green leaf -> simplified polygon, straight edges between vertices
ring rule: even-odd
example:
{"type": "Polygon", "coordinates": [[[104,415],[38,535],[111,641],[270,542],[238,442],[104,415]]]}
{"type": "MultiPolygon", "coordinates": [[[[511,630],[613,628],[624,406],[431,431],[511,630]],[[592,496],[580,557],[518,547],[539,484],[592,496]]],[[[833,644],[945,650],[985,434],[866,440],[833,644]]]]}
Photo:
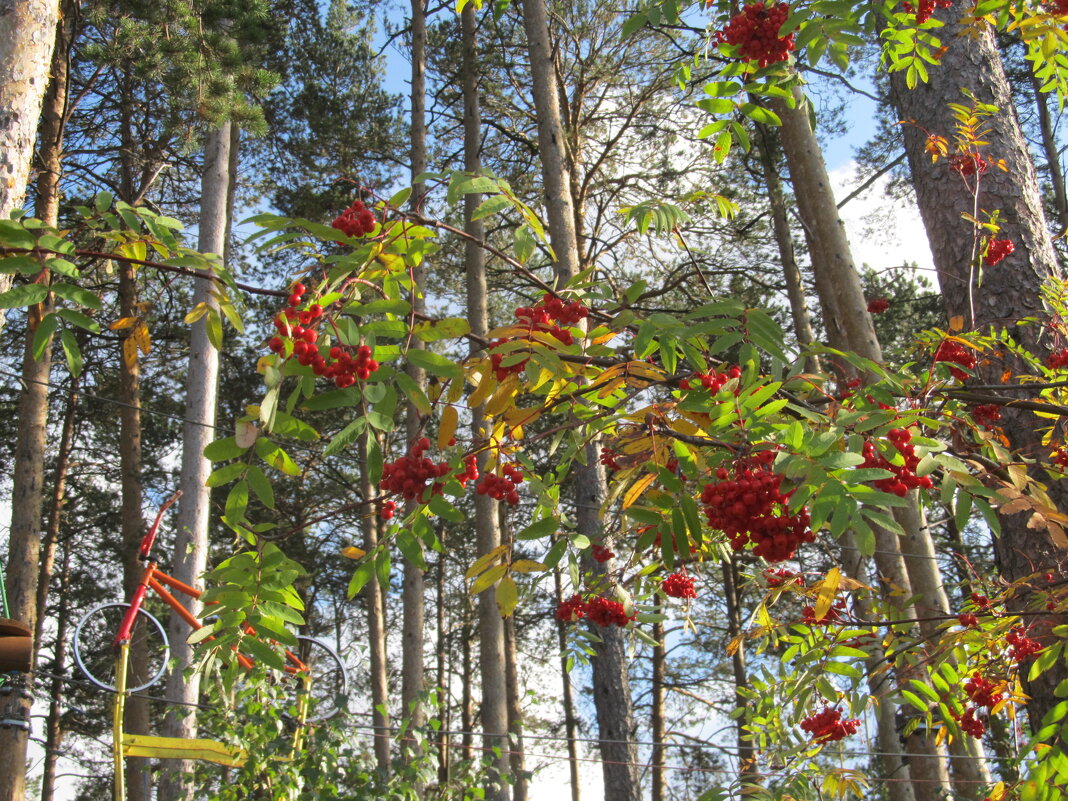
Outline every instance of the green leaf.
{"type": "Polygon", "coordinates": [[[252,489],[262,504],[270,509],[274,509],[275,505],[273,489],[272,485],[266,475],[258,465],[249,465],[248,469],[247,478],[252,489]]]}
{"type": "Polygon", "coordinates": [[[94,201],[95,208],[98,213],[102,213],[108,210],[111,206],[114,199],[112,194],[103,190],[95,196],[94,201]]]}
{"type": "Polygon", "coordinates": [[[758,123],[775,126],[781,126],[781,120],[774,112],[764,107],[751,103],[745,103],[740,106],[741,113],[758,123]]]}
{"type": "Polygon", "coordinates": [[[356,568],[348,585],[347,592],[347,596],[350,600],[355,597],[375,574],[375,564],[371,562],[365,562],[356,568]]]}
{"type": "Polygon", "coordinates": [[[476,221],[498,213],[513,206],[512,201],[507,196],[501,195],[495,195],[482,202],[472,215],[471,220],[476,221]]]}
{"type": "Polygon", "coordinates": [[[324,450],[324,457],[330,456],[336,453],[350,444],[366,429],[367,423],[366,418],[360,417],[352,421],[343,429],[333,437],[324,450]]]}
{"type": "Polygon", "coordinates": [[[83,358],[79,347],[75,337],[72,332],[67,329],[63,329],[60,334],[60,339],[68,366],[68,368],[72,376],[77,377],[81,375],[83,368],[83,358]]]}
{"type": "Polygon", "coordinates": [[[34,305],[43,302],[48,294],[48,288],[40,284],[33,283],[20,285],[0,294],[0,308],[15,308],[34,305]]]}
{"type": "Polygon", "coordinates": [[[455,507],[441,495],[433,495],[427,505],[430,511],[437,515],[453,522],[461,523],[466,521],[466,515],[455,507]]]}
{"type": "Polygon", "coordinates": [[[225,513],[227,518],[232,521],[242,520],[245,517],[249,495],[249,483],[245,480],[241,480],[234,484],[227,496],[225,504],[225,513]]]}
{"type": "Polygon", "coordinates": [[[431,373],[443,377],[458,380],[464,380],[464,372],[456,363],[442,355],[428,351],[413,349],[409,349],[406,356],[411,363],[426,370],[431,373]]]}
{"type": "Polygon", "coordinates": [[[247,466],[243,463],[239,462],[224,466],[212,472],[207,479],[205,483],[206,487],[216,487],[221,486],[239,477],[244,471],[247,466]]]}
{"type": "Polygon", "coordinates": [[[59,319],[55,314],[49,313],[42,318],[34,334],[32,345],[33,356],[35,360],[40,360],[49,344],[54,333],[58,325],[59,319]]]}
{"type": "Polygon", "coordinates": [[[260,437],[256,442],[255,448],[257,453],[264,462],[278,470],[290,476],[297,476],[301,475],[301,470],[289,454],[276,443],[265,437],[260,437]]]}
{"type": "Polygon", "coordinates": [[[470,323],[465,318],[447,318],[439,320],[422,322],[416,325],[413,330],[414,334],[421,340],[425,342],[431,342],[462,337],[471,331],[470,323]]]}
{"type": "Polygon", "coordinates": [[[517,535],[517,539],[522,540],[528,540],[539,539],[553,534],[559,529],[560,525],[559,520],[555,517],[546,517],[531,524],[525,528],[517,535]]]}
{"type": "Polygon", "coordinates": [[[71,324],[93,333],[100,333],[100,326],[96,321],[81,312],[71,309],[62,308],[56,310],[56,314],[65,321],[71,324]]]}
{"type": "Polygon", "coordinates": [[[214,441],[205,447],[203,455],[210,461],[222,461],[236,458],[245,453],[248,449],[238,446],[234,436],[224,438],[214,441]]]}

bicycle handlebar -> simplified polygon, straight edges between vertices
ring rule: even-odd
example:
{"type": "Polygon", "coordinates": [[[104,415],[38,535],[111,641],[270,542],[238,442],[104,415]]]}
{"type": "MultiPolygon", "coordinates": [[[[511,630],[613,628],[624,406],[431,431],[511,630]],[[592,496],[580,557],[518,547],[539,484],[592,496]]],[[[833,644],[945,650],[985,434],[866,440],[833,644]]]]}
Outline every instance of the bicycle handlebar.
{"type": "Polygon", "coordinates": [[[170,506],[180,498],[182,494],[182,490],[177,490],[160,508],[153,524],[142,540],[139,551],[139,558],[143,560],[148,559],[150,551],[152,547],[164,514],[170,506]]]}

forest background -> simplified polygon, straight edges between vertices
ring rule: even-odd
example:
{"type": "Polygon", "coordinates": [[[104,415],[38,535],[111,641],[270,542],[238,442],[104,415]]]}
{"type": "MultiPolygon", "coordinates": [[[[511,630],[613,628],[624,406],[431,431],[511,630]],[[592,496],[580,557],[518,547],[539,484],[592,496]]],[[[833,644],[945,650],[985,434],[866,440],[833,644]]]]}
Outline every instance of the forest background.
{"type": "Polygon", "coordinates": [[[1063,750],[1063,509],[1064,231],[1067,226],[1060,105],[1067,75],[1063,4],[802,4],[767,28],[754,56],[729,3],[681,10],[670,3],[623,9],[581,4],[411,9],[404,19],[379,5],[65,3],[20,5],[4,57],[6,215],[22,203],[46,226],[11,221],[2,228],[5,326],[4,403],[12,519],[4,555],[13,615],[35,626],[34,706],[16,676],[3,684],[6,726],[0,732],[0,798],[110,797],[108,695],[80,680],[69,655],[75,623],[102,599],[121,599],[136,585],[144,523],[177,486],[184,494],[158,548],[177,576],[212,587],[223,611],[283,640],[286,621],[333,644],[350,668],[349,714],[310,731],[308,748],[284,763],[288,712],[268,681],[235,683],[228,645],[243,638],[231,624],[194,650],[172,622],[175,657],[201,665],[129,709],[128,730],[217,736],[259,755],[241,770],[127,760],[129,798],[345,797],[538,797],[539,775],[581,794],[618,798],[1056,798],[1068,779],[1063,750]],[[887,257],[855,268],[797,83],[820,95],[819,131],[855,143],[859,178],[920,209],[943,293],[910,267],[885,216],[870,221],[887,257]],[[759,534],[730,534],[711,497],[756,476],[786,493],[756,518],[810,522],[820,541],[762,551],[759,534]],[[316,385],[314,359],[300,362],[286,308],[347,355],[368,346],[378,368],[316,385]],[[427,451],[444,469],[411,492],[389,477],[427,451]],[[871,95],[878,130],[859,143],[848,109],[855,94],[871,95]],[[411,66],[403,102],[381,55],[386,34],[411,66]],[[354,199],[367,204],[371,227],[345,230],[354,199]],[[39,113],[12,100],[47,83],[39,113]],[[487,475],[506,485],[499,503],[487,496],[487,475]],[[309,310],[321,300],[330,329],[309,310]]]}

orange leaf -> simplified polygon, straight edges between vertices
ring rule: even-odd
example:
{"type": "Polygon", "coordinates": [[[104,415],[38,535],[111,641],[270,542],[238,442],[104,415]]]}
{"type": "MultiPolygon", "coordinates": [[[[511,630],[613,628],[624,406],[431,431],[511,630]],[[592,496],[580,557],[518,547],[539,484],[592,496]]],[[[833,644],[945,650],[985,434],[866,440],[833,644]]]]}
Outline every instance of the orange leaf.
{"type": "Polygon", "coordinates": [[[134,369],[138,362],[138,356],[136,343],[133,337],[123,340],[122,348],[124,361],[128,368],[134,369]]]}
{"type": "Polygon", "coordinates": [[[341,553],[344,557],[352,559],[360,559],[366,555],[366,551],[354,546],[349,546],[342,549],[341,553]]]}
{"type": "Polygon", "coordinates": [[[958,315],[950,318],[950,331],[959,331],[963,330],[964,323],[964,319],[962,315],[958,315]]]}
{"type": "Polygon", "coordinates": [[[132,327],[138,322],[138,318],[134,317],[123,317],[118,319],[109,325],[109,330],[119,330],[132,327]]]}

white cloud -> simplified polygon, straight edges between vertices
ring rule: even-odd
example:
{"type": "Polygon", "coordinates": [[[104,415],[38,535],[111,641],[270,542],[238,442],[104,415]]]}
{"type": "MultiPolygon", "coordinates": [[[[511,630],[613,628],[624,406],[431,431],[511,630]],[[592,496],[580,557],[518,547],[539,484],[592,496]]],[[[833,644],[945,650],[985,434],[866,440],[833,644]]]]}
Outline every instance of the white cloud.
{"type": "MultiPolygon", "coordinates": [[[[854,259],[858,267],[865,265],[878,270],[915,262],[922,270],[933,270],[933,260],[919,212],[912,198],[893,199],[886,194],[887,176],[882,176],[862,193],[845,204],[840,211],[850,240],[854,259]]],[[[829,172],[835,197],[840,201],[857,188],[856,163],[851,161],[829,172]]]]}

